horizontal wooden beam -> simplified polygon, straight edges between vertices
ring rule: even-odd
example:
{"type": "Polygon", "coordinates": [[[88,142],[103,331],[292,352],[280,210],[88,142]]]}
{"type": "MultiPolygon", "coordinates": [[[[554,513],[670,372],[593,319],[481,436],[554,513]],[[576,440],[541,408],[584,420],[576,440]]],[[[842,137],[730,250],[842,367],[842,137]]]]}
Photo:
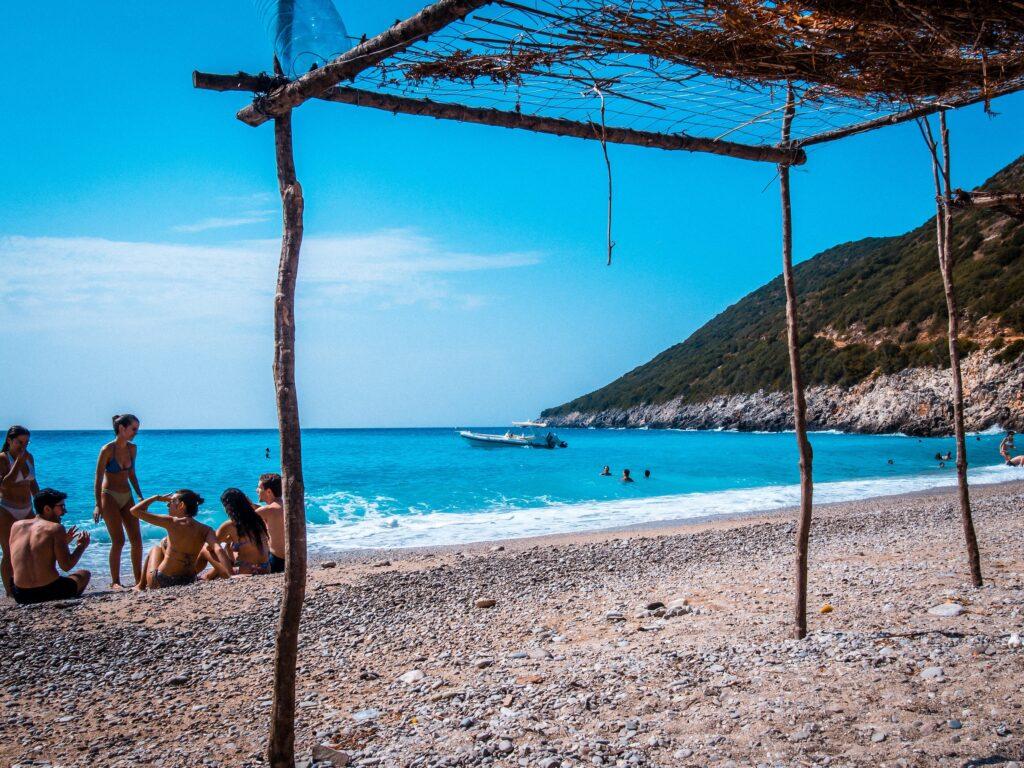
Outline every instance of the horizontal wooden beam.
{"type": "Polygon", "coordinates": [[[988,101],[1024,89],[1024,82],[1016,82],[993,89],[985,94],[979,94],[948,101],[935,102],[894,114],[887,115],[811,136],[796,142],[797,146],[805,147],[837,140],[853,135],[867,132],[880,128],[905,122],[930,115],[941,111],[959,108],[988,101]]]}
{"type": "MultiPolygon", "coordinates": [[[[993,209],[1017,219],[1024,219],[1024,193],[968,191],[956,188],[950,201],[950,207],[954,209],[965,209],[982,208],[993,209]]],[[[939,203],[945,202],[940,198],[939,203]]]]}
{"type": "MultiPolygon", "coordinates": [[[[321,100],[372,108],[395,113],[425,116],[468,123],[518,129],[554,135],[596,140],[601,139],[602,127],[596,123],[538,116],[502,110],[404,97],[347,87],[336,86],[318,95],[321,100]]],[[[800,166],[806,161],[806,153],[798,147],[788,148],[766,145],[752,145],[679,134],[668,134],[605,126],[603,133],[606,142],[680,151],[703,152],[748,160],[800,166]]],[[[266,75],[222,75],[193,72],[193,83],[196,88],[221,91],[265,91],[281,81],[266,75]]]]}
{"type": "Polygon", "coordinates": [[[316,97],[329,88],[352,78],[381,61],[402,51],[481,7],[489,4],[494,0],[438,0],[408,19],[397,23],[384,32],[356,46],[332,61],[276,89],[238,112],[238,119],[252,126],[257,126],[298,106],[308,99],[316,97]]]}

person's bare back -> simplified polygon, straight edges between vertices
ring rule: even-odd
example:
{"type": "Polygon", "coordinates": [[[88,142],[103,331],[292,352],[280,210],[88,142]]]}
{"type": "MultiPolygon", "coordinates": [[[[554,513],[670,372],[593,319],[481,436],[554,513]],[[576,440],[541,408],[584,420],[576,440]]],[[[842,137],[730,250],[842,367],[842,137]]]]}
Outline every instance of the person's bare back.
{"type": "Polygon", "coordinates": [[[89,532],[78,532],[74,526],[69,531],[59,522],[65,511],[64,494],[50,489],[45,489],[36,495],[37,517],[15,523],[11,530],[11,552],[13,568],[13,595],[16,601],[23,604],[78,597],[87,585],[91,575],[83,569],[61,577],[57,566],[69,572],[77,563],[90,541],[89,532]],[[75,550],[69,551],[69,544],[77,539],[75,550]]]}
{"type": "Polygon", "coordinates": [[[281,559],[285,558],[285,537],[283,507],[279,501],[275,501],[260,507],[256,511],[264,521],[267,526],[269,537],[269,547],[272,554],[281,559]]]}

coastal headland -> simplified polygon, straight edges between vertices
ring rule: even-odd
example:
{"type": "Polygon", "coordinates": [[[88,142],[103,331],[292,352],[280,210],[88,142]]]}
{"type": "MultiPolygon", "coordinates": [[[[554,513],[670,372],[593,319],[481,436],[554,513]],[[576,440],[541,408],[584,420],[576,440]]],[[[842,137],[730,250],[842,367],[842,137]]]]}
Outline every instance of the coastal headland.
{"type": "MultiPolygon", "coordinates": [[[[804,643],[791,640],[792,512],[618,531],[421,550],[350,553],[317,564],[310,573],[300,647],[297,742],[306,765],[426,766],[487,765],[556,766],[897,765],[914,766],[1009,765],[1024,754],[1024,653],[1017,638],[1024,623],[1024,481],[972,491],[987,585],[977,590],[968,585],[955,491],[944,491],[823,506],[814,520],[811,551],[810,636],[804,643]]],[[[0,608],[2,727],[0,765],[69,766],[259,766],[264,750],[281,577],[266,576],[138,594],[90,594],[82,601],[21,609],[6,601],[0,608]]]]}

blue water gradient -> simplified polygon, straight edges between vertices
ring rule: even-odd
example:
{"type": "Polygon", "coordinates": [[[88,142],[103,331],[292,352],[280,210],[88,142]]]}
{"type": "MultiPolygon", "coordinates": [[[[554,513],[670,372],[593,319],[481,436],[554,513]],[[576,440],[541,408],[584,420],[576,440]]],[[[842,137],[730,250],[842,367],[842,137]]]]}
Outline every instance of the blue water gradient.
{"type": "MultiPolygon", "coordinates": [[[[569,449],[549,451],[522,448],[484,449],[468,446],[452,429],[304,430],[303,447],[310,545],[316,549],[415,546],[614,527],[629,524],[772,509],[796,503],[798,474],[794,435],[695,431],[559,430],[569,449]],[[631,469],[637,481],[627,485],[617,479],[624,467],[631,469]],[[598,476],[605,463],[612,467],[613,478],[598,476]],[[652,469],[652,479],[642,479],[644,468],[652,469]]],[[[138,475],[145,494],[165,493],[188,486],[206,497],[200,519],[214,526],[226,519],[217,498],[225,488],[236,485],[254,497],[258,474],[279,469],[275,431],[147,431],[144,426],[138,437],[138,475]]],[[[940,468],[934,454],[955,449],[952,438],[920,439],[897,435],[878,436],[813,433],[815,501],[840,501],[955,484],[952,461],[940,468]]],[[[94,470],[98,450],[111,436],[109,432],[33,432],[31,446],[40,482],[70,493],[67,521],[91,530],[95,538],[83,561],[103,575],[109,538],[103,525],[92,524],[94,470]]],[[[974,483],[1024,478],[1024,470],[1002,466],[997,450],[1000,433],[971,435],[968,446],[974,483]]],[[[142,525],[147,543],[162,537],[161,530],[142,525]]],[[[478,431],[505,431],[502,426],[478,431]]]]}

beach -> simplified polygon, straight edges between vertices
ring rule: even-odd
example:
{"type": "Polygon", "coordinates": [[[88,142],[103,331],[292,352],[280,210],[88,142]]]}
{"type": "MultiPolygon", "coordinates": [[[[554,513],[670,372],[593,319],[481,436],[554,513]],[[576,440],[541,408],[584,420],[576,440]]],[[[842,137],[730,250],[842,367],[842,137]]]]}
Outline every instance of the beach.
{"type": "MultiPolygon", "coordinates": [[[[811,543],[810,635],[803,643],[791,639],[792,510],[743,518],[432,549],[356,552],[311,564],[300,646],[296,744],[301,764],[391,766],[518,765],[524,766],[885,765],[1011,765],[1024,751],[1024,717],[1018,690],[1024,677],[1024,652],[1007,641],[1024,624],[1024,482],[973,489],[986,586],[969,587],[955,493],[947,490],[823,506],[817,510],[811,543]]],[[[15,766],[255,766],[263,764],[281,576],[267,576],[136,594],[99,592],[77,602],[21,609],[4,600],[0,764],[15,766]]]]}

